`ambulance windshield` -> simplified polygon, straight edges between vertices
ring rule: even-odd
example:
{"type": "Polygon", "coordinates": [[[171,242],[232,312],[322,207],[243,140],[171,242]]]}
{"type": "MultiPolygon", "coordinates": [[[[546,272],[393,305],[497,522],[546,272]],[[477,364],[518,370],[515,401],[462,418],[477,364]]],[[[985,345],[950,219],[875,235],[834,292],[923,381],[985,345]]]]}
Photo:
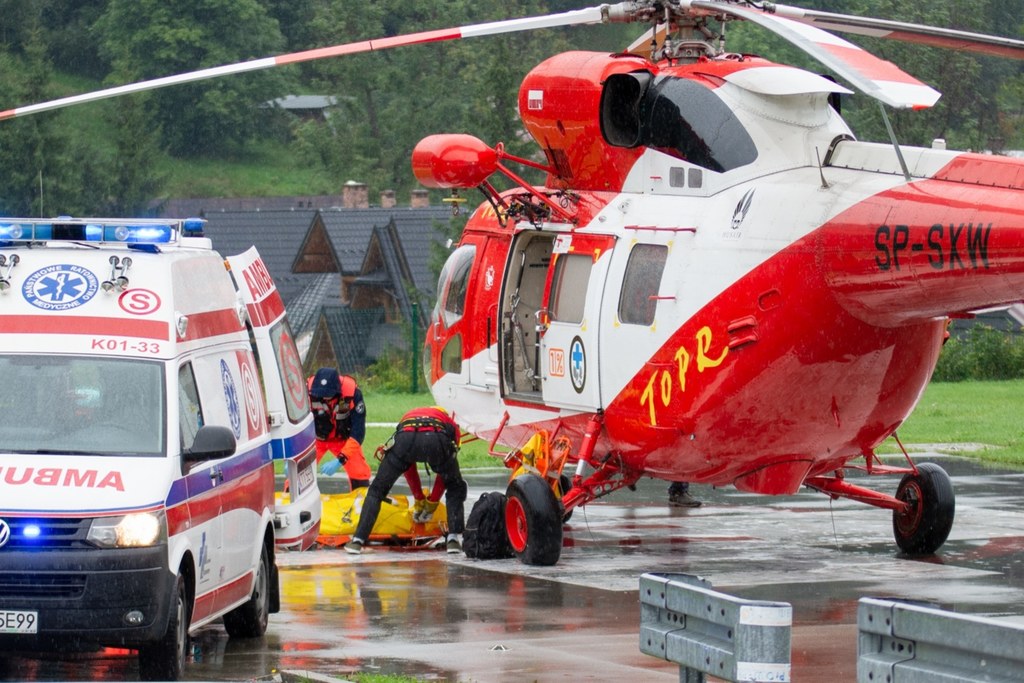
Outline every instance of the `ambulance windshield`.
{"type": "Polygon", "coordinates": [[[165,452],[165,423],[163,367],[161,363],[109,358],[11,354],[0,356],[0,453],[162,456],[165,452]]]}

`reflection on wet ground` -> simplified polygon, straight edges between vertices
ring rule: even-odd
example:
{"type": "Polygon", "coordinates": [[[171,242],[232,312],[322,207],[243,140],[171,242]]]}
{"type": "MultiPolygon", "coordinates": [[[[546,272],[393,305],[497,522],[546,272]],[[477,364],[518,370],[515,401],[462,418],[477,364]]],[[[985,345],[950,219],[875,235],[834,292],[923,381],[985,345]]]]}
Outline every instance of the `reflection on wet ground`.
{"type": "MultiPolygon", "coordinates": [[[[576,512],[566,530],[566,545],[560,563],[553,567],[527,567],[514,560],[479,562],[430,550],[379,549],[355,558],[335,549],[280,555],[283,611],[273,617],[265,639],[229,641],[219,624],[202,629],[194,641],[194,661],[186,672],[190,680],[251,680],[269,677],[275,671],[309,671],[342,677],[355,672],[398,673],[422,679],[451,681],[678,680],[678,667],[639,653],[638,578],[643,572],[679,572],[701,575],[718,590],[746,598],[790,602],[794,608],[793,681],[856,680],[856,601],[862,596],[890,596],[924,601],[955,611],[1024,620],[1024,513],[1020,495],[1024,474],[985,468],[963,459],[942,458],[957,491],[957,519],[949,541],[937,557],[920,560],[899,557],[893,542],[890,513],[847,501],[830,501],[818,493],[769,498],[697,486],[692,491],[706,503],[693,511],[667,508],[664,482],[647,481],[576,512]]],[[[116,652],[65,661],[16,659],[8,663],[10,680],[134,680],[138,673],[133,658],[116,652]]],[[[471,500],[484,491],[504,488],[503,473],[470,477],[471,500]]],[[[896,478],[879,477],[869,483],[878,490],[895,491],[896,478]]]]}

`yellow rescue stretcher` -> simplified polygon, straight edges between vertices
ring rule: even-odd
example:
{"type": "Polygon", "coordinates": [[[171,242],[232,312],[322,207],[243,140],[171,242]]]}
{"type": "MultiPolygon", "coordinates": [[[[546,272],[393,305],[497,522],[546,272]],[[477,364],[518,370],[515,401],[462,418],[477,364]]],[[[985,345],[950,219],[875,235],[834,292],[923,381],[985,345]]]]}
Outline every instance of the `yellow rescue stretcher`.
{"type": "MultiPolygon", "coordinates": [[[[382,502],[380,512],[367,542],[404,546],[427,546],[447,533],[447,516],[445,504],[440,502],[427,523],[413,522],[412,496],[391,494],[382,502]]],[[[320,529],[317,542],[320,546],[339,547],[352,538],[358,524],[364,500],[368,489],[364,487],[348,493],[321,494],[322,507],[320,529]]],[[[288,492],[276,492],[278,503],[287,502],[288,492]]]]}

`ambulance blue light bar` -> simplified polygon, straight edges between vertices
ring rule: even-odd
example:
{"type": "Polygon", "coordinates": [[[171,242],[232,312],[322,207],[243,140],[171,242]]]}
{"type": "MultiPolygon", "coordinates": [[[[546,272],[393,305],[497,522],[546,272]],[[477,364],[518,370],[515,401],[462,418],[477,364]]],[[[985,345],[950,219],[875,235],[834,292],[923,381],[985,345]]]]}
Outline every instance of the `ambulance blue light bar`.
{"type": "Polygon", "coordinates": [[[181,237],[202,236],[206,220],[197,218],[177,220],[78,219],[61,217],[54,219],[0,219],[0,246],[11,246],[18,243],[65,242],[114,243],[141,245],[156,245],[174,243],[181,237]]]}

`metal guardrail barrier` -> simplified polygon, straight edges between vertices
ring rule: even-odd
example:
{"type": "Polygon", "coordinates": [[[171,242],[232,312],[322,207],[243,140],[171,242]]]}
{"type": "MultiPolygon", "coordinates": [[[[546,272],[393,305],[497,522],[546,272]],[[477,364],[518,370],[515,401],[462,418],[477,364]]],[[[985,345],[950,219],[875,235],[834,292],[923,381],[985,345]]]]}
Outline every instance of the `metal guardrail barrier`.
{"type": "Polygon", "coordinates": [[[978,616],[958,614],[918,604],[874,598],[862,598],[858,605],[858,646],[857,683],[921,683],[939,681],[943,683],[975,683],[980,682],[1007,683],[1024,681],[1024,626],[978,616]]]}
{"type": "Polygon", "coordinates": [[[709,583],[695,576],[683,574],[648,574],[640,577],[641,620],[640,648],[643,653],[680,664],[680,683],[703,683],[706,673],[723,680],[786,683],[791,681],[791,646],[792,606],[787,603],[745,600],[711,590],[709,583]]]}

